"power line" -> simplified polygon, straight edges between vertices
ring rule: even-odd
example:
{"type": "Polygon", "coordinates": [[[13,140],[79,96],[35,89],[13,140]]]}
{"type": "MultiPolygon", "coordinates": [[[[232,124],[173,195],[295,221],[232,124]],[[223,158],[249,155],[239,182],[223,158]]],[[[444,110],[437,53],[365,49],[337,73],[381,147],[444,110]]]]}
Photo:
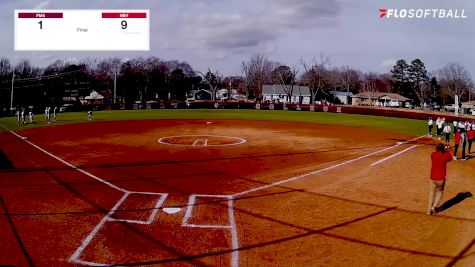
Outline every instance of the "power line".
{"type": "MultiPolygon", "coordinates": [[[[31,77],[29,78],[15,79],[15,82],[24,81],[29,81],[46,79],[50,79],[64,76],[79,72],[83,70],[76,70],[74,71],[67,72],[61,73],[48,75],[42,76],[31,77]]],[[[9,83],[13,80],[11,79],[1,80],[0,82],[9,83]]]]}

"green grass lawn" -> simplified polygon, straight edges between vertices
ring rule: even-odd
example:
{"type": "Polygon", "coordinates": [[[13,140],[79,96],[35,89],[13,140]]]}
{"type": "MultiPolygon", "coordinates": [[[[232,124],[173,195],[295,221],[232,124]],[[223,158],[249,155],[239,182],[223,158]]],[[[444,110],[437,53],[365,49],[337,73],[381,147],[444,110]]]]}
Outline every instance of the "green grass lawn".
{"type": "MultiPolygon", "coordinates": [[[[102,111],[94,112],[94,121],[140,120],[157,119],[225,119],[248,120],[262,120],[283,121],[350,126],[378,129],[391,131],[408,134],[419,135],[426,133],[426,122],[419,120],[400,118],[335,113],[319,112],[289,111],[249,110],[215,110],[209,109],[186,110],[157,109],[153,110],[135,110],[113,111],[102,111]]],[[[16,117],[0,118],[0,124],[12,130],[17,130],[55,125],[87,122],[87,116],[86,112],[70,112],[66,113],[59,113],[57,123],[46,124],[43,114],[35,115],[36,124],[27,124],[23,126],[18,126],[16,122],[16,117]]],[[[0,131],[6,131],[1,126],[0,131]]]]}

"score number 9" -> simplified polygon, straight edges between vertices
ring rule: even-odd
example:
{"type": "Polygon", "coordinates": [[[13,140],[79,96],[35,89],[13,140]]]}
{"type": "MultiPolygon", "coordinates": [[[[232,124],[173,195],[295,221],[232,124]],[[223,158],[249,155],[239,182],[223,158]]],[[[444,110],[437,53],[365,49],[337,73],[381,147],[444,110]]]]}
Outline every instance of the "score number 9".
{"type": "Polygon", "coordinates": [[[121,28],[125,30],[127,27],[127,21],[123,20],[122,22],[121,20],[121,28]]]}

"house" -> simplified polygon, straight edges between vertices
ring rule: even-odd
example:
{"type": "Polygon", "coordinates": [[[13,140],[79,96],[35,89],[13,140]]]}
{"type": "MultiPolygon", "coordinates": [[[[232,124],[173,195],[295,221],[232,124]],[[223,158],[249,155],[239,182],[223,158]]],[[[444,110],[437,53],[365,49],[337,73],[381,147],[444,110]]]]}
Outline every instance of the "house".
{"type": "Polygon", "coordinates": [[[405,102],[409,103],[411,100],[401,95],[395,93],[375,92],[363,92],[352,96],[352,105],[378,106],[389,107],[403,107],[405,102]]]}
{"type": "MultiPolygon", "coordinates": [[[[262,85],[262,97],[263,101],[275,102],[280,103],[296,103],[309,104],[311,95],[310,90],[308,86],[304,86],[294,85],[290,99],[288,95],[285,91],[283,85],[276,84],[272,85],[262,85]]],[[[286,86],[289,87],[291,86],[286,86]]]]}
{"type": "Polygon", "coordinates": [[[83,105],[96,104],[102,104],[103,102],[104,96],[93,90],[92,91],[90,94],[90,95],[83,97],[85,98],[80,97],[80,100],[83,105]]]}
{"type": "Polygon", "coordinates": [[[462,113],[467,114],[475,115],[475,101],[466,101],[468,102],[463,102],[461,103],[462,113]]]}
{"type": "Polygon", "coordinates": [[[212,98],[212,93],[209,91],[204,89],[201,89],[197,90],[192,90],[190,93],[188,98],[186,99],[189,101],[200,101],[211,100],[212,98]]]}
{"type": "Polygon", "coordinates": [[[335,100],[336,99],[337,99],[342,103],[346,105],[349,105],[351,101],[351,96],[352,98],[353,94],[352,92],[333,91],[332,91],[330,92],[335,100]]]}
{"type": "Polygon", "coordinates": [[[236,89],[227,90],[229,89],[220,89],[217,91],[216,98],[218,100],[239,101],[247,101],[247,97],[245,95],[241,94],[240,95],[236,89]],[[230,96],[228,98],[228,95],[230,92],[230,96]]]}

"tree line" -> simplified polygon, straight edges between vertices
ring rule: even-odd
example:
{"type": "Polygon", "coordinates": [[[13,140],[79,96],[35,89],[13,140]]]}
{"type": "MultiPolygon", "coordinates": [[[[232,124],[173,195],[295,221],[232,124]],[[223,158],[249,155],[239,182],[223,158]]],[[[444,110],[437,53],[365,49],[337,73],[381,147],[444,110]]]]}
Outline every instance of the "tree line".
{"type": "Polygon", "coordinates": [[[85,59],[77,63],[72,63],[62,60],[57,60],[43,68],[33,67],[28,59],[23,59],[13,66],[7,58],[0,58],[0,109],[9,109],[12,80],[14,89],[14,105],[60,105],[68,95],[89,93],[94,89],[112,102],[114,86],[121,101],[131,103],[136,101],[165,100],[174,100],[183,101],[192,90],[208,89],[215,98],[218,89],[234,89],[243,94],[247,95],[248,99],[259,101],[262,95],[262,84],[278,84],[290,98],[296,85],[309,86],[312,102],[323,99],[333,101],[331,91],[342,91],[355,93],[364,92],[388,92],[400,94],[413,100],[416,104],[431,103],[445,104],[454,102],[454,96],[458,95],[461,101],[471,100],[474,85],[470,74],[460,63],[448,63],[438,70],[428,71],[421,59],[414,59],[409,63],[402,59],[398,60],[389,73],[364,72],[347,66],[335,67],[330,64],[330,59],[322,54],[309,61],[301,60],[299,66],[288,66],[272,60],[261,54],[256,54],[241,63],[241,75],[225,76],[217,70],[208,69],[205,73],[195,70],[188,62],[175,60],[163,60],[156,57],[125,59],[116,58],[96,59],[85,59]]]}

